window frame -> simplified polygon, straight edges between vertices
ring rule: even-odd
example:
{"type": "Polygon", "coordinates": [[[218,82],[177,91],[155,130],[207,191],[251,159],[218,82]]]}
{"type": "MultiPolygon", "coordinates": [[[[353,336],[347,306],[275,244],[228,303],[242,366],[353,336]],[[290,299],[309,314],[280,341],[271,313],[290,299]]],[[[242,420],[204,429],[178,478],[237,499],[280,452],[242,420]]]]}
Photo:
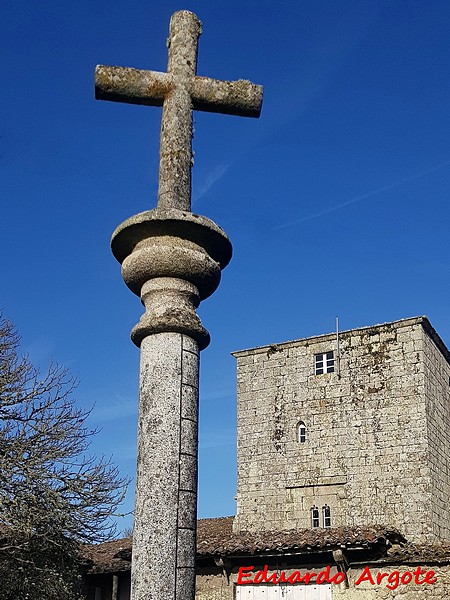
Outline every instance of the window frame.
{"type": "Polygon", "coordinates": [[[325,504],[322,508],[322,515],[323,527],[326,528],[330,528],[331,526],[331,510],[329,506],[330,505],[325,504]]]}
{"type": "Polygon", "coordinates": [[[313,529],[321,527],[320,526],[320,517],[319,508],[315,505],[313,505],[310,510],[311,520],[311,526],[313,529]]]}
{"type": "Polygon", "coordinates": [[[304,422],[305,421],[300,421],[297,425],[297,442],[300,443],[305,443],[306,441],[306,426],[304,422]]]}
{"type": "Polygon", "coordinates": [[[335,362],[334,350],[330,350],[328,351],[314,354],[314,375],[319,375],[331,373],[335,373],[336,360],[335,362]]]}

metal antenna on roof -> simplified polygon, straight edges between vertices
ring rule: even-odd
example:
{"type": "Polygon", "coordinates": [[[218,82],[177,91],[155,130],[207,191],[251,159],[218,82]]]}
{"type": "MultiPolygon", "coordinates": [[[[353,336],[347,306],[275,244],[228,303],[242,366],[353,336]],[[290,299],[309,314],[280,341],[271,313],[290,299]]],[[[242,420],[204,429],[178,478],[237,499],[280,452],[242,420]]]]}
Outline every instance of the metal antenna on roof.
{"type": "Polygon", "coordinates": [[[340,350],[339,329],[339,318],[340,317],[336,316],[336,347],[337,361],[336,359],[337,373],[339,379],[340,377],[340,350]]]}

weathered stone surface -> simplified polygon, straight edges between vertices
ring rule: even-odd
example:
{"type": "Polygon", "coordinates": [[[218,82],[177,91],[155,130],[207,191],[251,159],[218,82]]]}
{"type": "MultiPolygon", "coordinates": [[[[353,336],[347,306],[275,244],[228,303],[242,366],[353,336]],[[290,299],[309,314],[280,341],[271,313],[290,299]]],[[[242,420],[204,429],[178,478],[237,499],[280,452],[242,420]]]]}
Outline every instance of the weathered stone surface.
{"type": "Polygon", "coordinates": [[[98,66],[96,70],[96,97],[100,99],[140,104],[163,106],[161,129],[158,205],[162,208],[174,208],[190,211],[191,203],[192,131],[192,110],[227,113],[243,116],[258,117],[262,106],[262,87],[243,80],[229,82],[196,76],[198,41],[201,31],[201,23],[196,15],[188,11],[179,11],[172,16],[168,41],[168,66],[167,73],[163,73],[119,67],[98,66]]]}
{"type": "Polygon", "coordinates": [[[170,76],[166,73],[114,66],[97,65],[95,71],[95,95],[96,99],[113,101],[143,105],[156,106],[162,106],[166,95],[168,94],[173,84],[170,76]]]}
{"type": "Polygon", "coordinates": [[[232,249],[230,241],[221,228],[207,218],[180,210],[158,208],[134,216],[120,225],[113,234],[111,245],[114,255],[122,264],[122,275],[127,286],[135,293],[140,296],[146,311],[132,332],[132,341],[139,346],[145,335],[165,331],[171,331],[191,335],[203,350],[209,343],[209,334],[203,327],[195,311],[200,301],[211,295],[219,285],[221,271],[231,259],[232,249]]]}
{"type": "Polygon", "coordinates": [[[197,345],[191,338],[177,333],[160,333],[144,337],[141,346],[140,402],[138,428],[138,463],[135,508],[135,525],[133,537],[132,598],[182,598],[187,585],[192,589],[195,570],[189,568],[195,555],[195,538],[197,495],[197,447],[198,353],[197,345]],[[181,489],[180,480],[188,484],[190,489],[181,489]],[[182,435],[188,428],[190,432],[189,436],[182,435]],[[184,418],[185,413],[193,416],[188,419],[184,418]]]}
{"type": "Polygon", "coordinates": [[[209,334],[203,326],[195,311],[199,303],[199,296],[197,288],[186,280],[167,277],[160,277],[149,280],[143,285],[141,297],[146,309],[139,322],[132,330],[131,337],[134,343],[139,346],[145,337],[152,334],[166,332],[174,332],[188,335],[196,341],[201,351],[209,344],[210,339],[209,334]]]}
{"type": "Polygon", "coordinates": [[[149,238],[137,246],[133,252],[122,262],[122,274],[125,281],[132,291],[139,294],[144,284],[149,281],[156,278],[173,278],[184,279],[194,284],[202,298],[206,298],[214,292],[220,281],[220,267],[202,248],[180,238],[175,238],[166,235],[159,238],[149,238]]]}
{"type": "MultiPolygon", "coordinates": [[[[152,106],[162,106],[166,95],[174,88],[175,84],[172,76],[168,73],[144,70],[126,67],[97,65],[95,73],[95,94],[97,99],[152,106]]],[[[194,76],[186,84],[191,97],[192,109],[207,112],[212,112],[257,118],[260,114],[262,97],[262,87],[246,80],[228,81],[223,81],[207,77],[194,76]]]]}
{"type": "Polygon", "coordinates": [[[450,539],[450,410],[448,400],[448,385],[450,374],[450,357],[444,345],[424,317],[342,332],[340,336],[341,355],[339,372],[314,375],[314,355],[336,349],[336,334],[320,336],[236,353],[238,364],[238,484],[236,530],[277,530],[308,527],[311,523],[310,506],[331,506],[332,527],[347,525],[389,524],[397,529],[410,541],[423,542],[450,539]],[[306,442],[300,444],[297,437],[300,420],[306,425],[306,442]]]}
{"type": "Polygon", "coordinates": [[[163,209],[159,207],[154,209],[140,213],[131,217],[118,226],[112,236],[111,245],[112,251],[117,260],[122,263],[127,256],[132,253],[136,246],[147,239],[154,237],[169,236],[189,241],[203,248],[213,260],[219,264],[221,269],[225,268],[231,259],[232,253],[232,246],[225,232],[214,222],[203,216],[176,209],[163,209]]]}

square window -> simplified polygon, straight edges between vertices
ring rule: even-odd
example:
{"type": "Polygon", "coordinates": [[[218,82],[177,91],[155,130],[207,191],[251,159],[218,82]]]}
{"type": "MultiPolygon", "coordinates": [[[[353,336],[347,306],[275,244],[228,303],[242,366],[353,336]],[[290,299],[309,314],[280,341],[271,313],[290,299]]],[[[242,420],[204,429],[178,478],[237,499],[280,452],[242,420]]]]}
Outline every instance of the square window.
{"type": "Polygon", "coordinates": [[[329,351],[325,353],[315,354],[314,357],[314,373],[317,375],[334,372],[334,351],[329,351]]]}

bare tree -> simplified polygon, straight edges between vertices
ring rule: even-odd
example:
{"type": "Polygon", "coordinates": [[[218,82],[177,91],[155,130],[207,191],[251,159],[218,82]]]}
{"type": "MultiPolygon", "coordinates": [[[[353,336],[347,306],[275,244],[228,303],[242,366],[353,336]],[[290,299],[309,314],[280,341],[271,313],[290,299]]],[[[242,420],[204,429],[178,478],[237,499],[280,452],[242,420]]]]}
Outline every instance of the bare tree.
{"type": "Polygon", "coordinates": [[[134,527],[133,525],[128,527],[123,530],[122,534],[124,538],[131,538],[133,537],[134,527]]]}
{"type": "Polygon", "coordinates": [[[97,432],[86,427],[86,420],[89,413],[77,408],[72,396],[75,383],[65,369],[53,363],[42,378],[27,358],[18,356],[19,337],[11,323],[0,317],[0,575],[2,600],[36,598],[43,600],[63,600],[75,598],[73,584],[77,581],[80,544],[103,541],[114,536],[115,528],[111,519],[125,494],[127,481],[119,477],[118,470],[107,460],[87,455],[90,439],[97,432]]]}

